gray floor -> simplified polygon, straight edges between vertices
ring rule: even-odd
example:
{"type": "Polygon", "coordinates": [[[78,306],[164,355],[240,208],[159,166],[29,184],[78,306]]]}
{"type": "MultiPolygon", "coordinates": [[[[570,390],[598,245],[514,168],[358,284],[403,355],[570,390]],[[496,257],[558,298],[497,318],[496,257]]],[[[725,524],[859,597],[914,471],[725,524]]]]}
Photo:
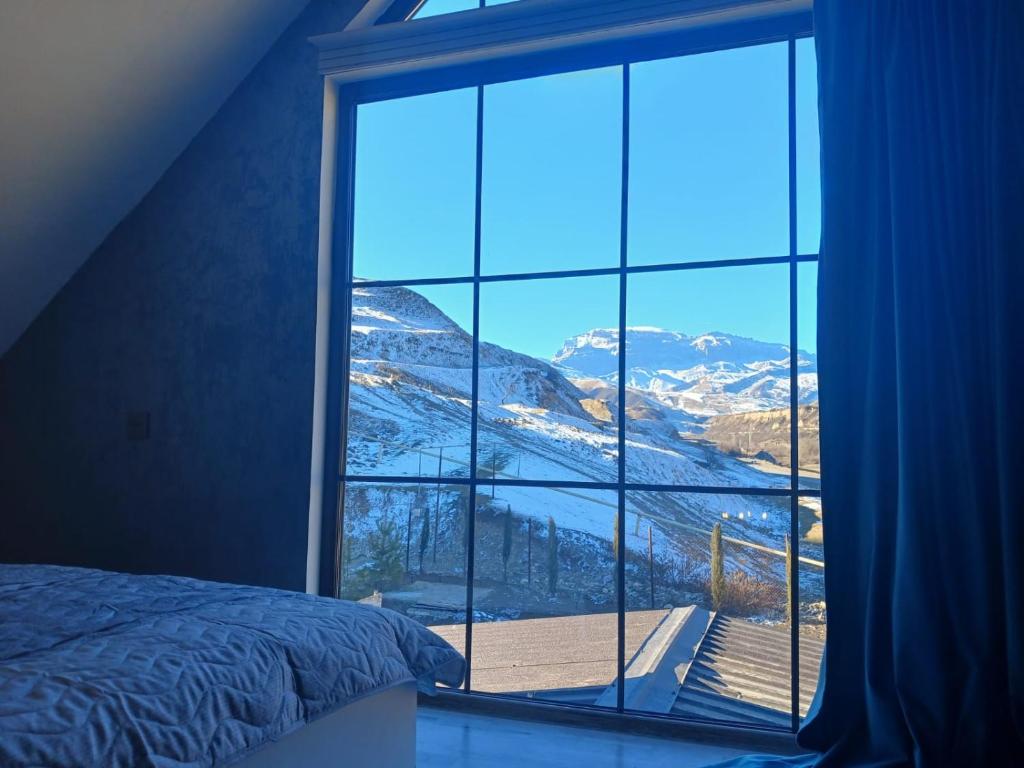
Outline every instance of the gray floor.
{"type": "Polygon", "coordinates": [[[417,768],[493,768],[508,766],[519,768],[563,768],[567,766],[585,766],[589,768],[647,768],[664,765],[674,768],[696,768],[745,754],[737,750],[645,736],[473,714],[425,707],[420,705],[417,726],[417,768]]]}

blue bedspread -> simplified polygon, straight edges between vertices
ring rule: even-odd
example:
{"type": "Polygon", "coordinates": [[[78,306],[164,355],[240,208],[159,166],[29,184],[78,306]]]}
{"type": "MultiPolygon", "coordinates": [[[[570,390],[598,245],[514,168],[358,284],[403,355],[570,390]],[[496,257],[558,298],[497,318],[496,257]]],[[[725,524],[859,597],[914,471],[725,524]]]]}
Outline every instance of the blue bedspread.
{"type": "Polygon", "coordinates": [[[423,687],[436,681],[457,686],[464,675],[464,659],[447,643],[417,623],[389,610],[276,590],[220,584],[167,576],[136,576],[67,567],[0,565],[0,766],[92,767],[228,765],[264,744],[365,695],[416,679],[423,687]]]}

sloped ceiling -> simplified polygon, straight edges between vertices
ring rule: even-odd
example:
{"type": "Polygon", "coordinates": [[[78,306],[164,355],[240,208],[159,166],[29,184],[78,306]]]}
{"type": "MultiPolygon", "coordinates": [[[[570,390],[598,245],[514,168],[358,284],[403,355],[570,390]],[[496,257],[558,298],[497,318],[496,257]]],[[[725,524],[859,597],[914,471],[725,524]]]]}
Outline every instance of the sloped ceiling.
{"type": "Polygon", "coordinates": [[[309,0],[5,0],[0,3],[0,352],[2,356],[111,230],[146,193],[309,0]]]}

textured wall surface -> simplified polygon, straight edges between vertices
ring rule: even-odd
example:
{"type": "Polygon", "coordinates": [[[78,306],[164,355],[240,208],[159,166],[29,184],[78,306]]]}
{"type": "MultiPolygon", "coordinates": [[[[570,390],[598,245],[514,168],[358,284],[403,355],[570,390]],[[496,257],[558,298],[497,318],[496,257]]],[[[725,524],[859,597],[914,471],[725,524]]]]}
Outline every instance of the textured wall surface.
{"type": "Polygon", "coordinates": [[[310,456],[322,86],[309,36],[342,29],[358,4],[353,0],[313,0],[137,207],[117,227],[1,361],[0,378],[0,560],[65,563],[140,572],[163,572],[296,589],[304,588],[310,456]],[[126,428],[129,412],[150,412],[150,439],[129,441],[126,428]]]}
{"type": "Polygon", "coordinates": [[[33,0],[29,2],[0,2],[0,133],[0,325],[0,356],[6,352],[43,308],[161,176],[307,4],[309,0],[217,0],[213,2],[183,2],[179,0],[33,0]]]}

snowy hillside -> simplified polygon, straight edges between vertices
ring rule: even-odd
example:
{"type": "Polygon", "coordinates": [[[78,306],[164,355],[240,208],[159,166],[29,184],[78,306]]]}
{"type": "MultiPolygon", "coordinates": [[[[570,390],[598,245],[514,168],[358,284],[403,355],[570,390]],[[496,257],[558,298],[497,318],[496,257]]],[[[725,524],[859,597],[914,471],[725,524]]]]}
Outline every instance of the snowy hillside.
{"type": "MultiPolygon", "coordinates": [[[[466,477],[469,473],[472,376],[472,337],[423,297],[407,288],[358,288],[354,291],[347,464],[348,473],[382,476],[466,477]]],[[[627,481],[639,483],[737,487],[784,487],[786,474],[769,472],[685,433],[692,414],[753,410],[788,401],[788,387],[780,394],[787,371],[787,348],[717,333],[694,338],[654,329],[630,329],[628,353],[636,356],[627,393],[627,481]]],[[[615,417],[618,394],[614,379],[618,349],[606,331],[593,331],[569,341],[551,364],[495,345],[480,344],[478,476],[565,481],[615,482],[617,473],[618,426],[615,417]]],[[[789,502],[777,497],[705,494],[631,493],[627,499],[626,543],[630,550],[646,552],[648,526],[656,529],[655,548],[669,560],[706,553],[708,528],[721,521],[725,536],[751,543],[755,548],[735,547],[729,558],[736,566],[780,578],[783,561],[756,548],[779,549],[789,528],[789,502]]],[[[542,522],[554,515],[561,530],[577,531],[601,539],[611,540],[617,503],[614,492],[575,489],[497,488],[490,504],[542,522]]],[[[388,486],[389,507],[414,504],[415,486],[388,486]]],[[[815,377],[813,356],[800,356],[807,376],[815,377]]],[[[346,525],[369,526],[372,521],[352,516],[346,525]]]]}

